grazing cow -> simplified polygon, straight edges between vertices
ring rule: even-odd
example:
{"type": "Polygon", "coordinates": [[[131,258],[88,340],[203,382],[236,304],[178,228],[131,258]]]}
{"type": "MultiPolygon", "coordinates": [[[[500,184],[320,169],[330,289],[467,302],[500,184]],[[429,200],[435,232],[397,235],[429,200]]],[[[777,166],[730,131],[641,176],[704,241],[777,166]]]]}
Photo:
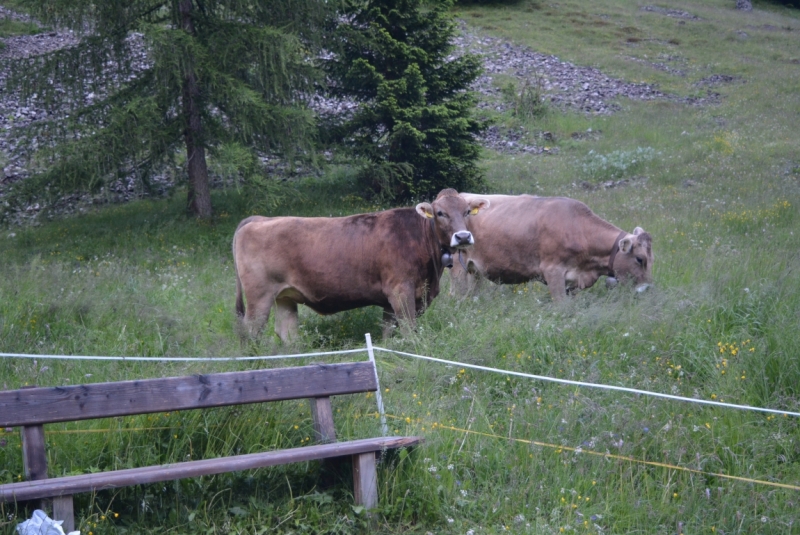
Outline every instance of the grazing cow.
{"type": "MultiPolygon", "coordinates": [[[[412,328],[416,317],[439,292],[439,282],[445,266],[451,264],[453,253],[474,245],[474,239],[466,224],[467,217],[488,206],[488,202],[477,196],[466,202],[455,190],[446,189],[431,203],[420,203],[414,208],[399,208],[380,212],[333,218],[269,217],[253,216],[240,222],[233,239],[233,252],[236,275],[236,311],[243,324],[243,334],[256,335],[262,330],[274,303],[276,310],[275,330],[283,341],[288,340],[297,333],[297,305],[303,303],[322,315],[372,305],[384,307],[384,320],[402,319],[412,328]]],[[[391,331],[388,320],[384,327],[384,336],[391,331]]]]}
{"type": "MultiPolygon", "coordinates": [[[[653,259],[651,236],[637,226],[632,233],[628,233],[598,217],[584,203],[570,198],[552,197],[493,195],[480,195],[490,202],[490,207],[470,220],[470,228],[476,241],[476,247],[461,253],[451,272],[451,293],[464,293],[474,285],[473,275],[477,274],[491,281],[506,284],[516,284],[534,280],[545,282],[554,300],[563,300],[568,290],[589,288],[603,275],[608,276],[608,284],[613,285],[620,279],[631,278],[640,292],[651,284],[653,259]]],[[[460,193],[467,202],[479,197],[473,194],[460,193]]]]}

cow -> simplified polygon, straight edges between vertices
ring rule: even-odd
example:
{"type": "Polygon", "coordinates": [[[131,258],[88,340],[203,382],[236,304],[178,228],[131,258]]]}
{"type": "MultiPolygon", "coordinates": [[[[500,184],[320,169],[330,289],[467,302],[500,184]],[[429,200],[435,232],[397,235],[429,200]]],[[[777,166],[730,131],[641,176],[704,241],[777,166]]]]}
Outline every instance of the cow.
{"type": "Polygon", "coordinates": [[[597,216],[583,202],[563,197],[542,197],[527,195],[480,195],[461,193],[466,202],[479,198],[489,201],[490,206],[470,221],[470,228],[477,244],[468,251],[461,252],[451,271],[451,294],[466,293],[475,285],[474,274],[501,284],[517,284],[536,279],[546,284],[554,301],[559,301],[566,297],[567,291],[589,288],[602,276],[608,276],[607,285],[614,286],[618,279],[632,279],[638,291],[644,291],[652,282],[653,253],[651,235],[639,227],[628,233],[597,216]]]}
{"type": "Polygon", "coordinates": [[[296,335],[298,327],[298,304],[303,304],[324,315],[376,304],[384,309],[384,336],[391,334],[391,323],[399,319],[403,325],[413,329],[416,315],[421,314],[438,292],[444,267],[452,264],[453,254],[476,243],[465,222],[490,204],[477,196],[466,202],[454,189],[444,189],[432,203],[422,202],[413,207],[397,208],[379,212],[340,217],[249,217],[240,222],[234,234],[232,245],[236,278],[236,310],[242,336],[255,337],[261,332],[274,305],[276,309],[275,330],[282,341],[289,341],[296,335]]]}

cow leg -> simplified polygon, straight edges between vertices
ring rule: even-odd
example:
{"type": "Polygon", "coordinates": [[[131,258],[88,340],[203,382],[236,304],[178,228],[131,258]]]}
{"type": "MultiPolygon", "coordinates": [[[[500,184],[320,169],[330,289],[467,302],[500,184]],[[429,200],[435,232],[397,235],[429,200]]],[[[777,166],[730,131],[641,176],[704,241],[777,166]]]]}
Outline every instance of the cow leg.
{"type": "Polygon", "coordinates": [[[265,293],[256,296],[245,294],[247,302],[247,304],[244,316],[240,320],[240,335],[243,339],[248,337],[252,339],[258,337],[267,321],[269,317],[273,301],[273,297],[265,293]]]}
{"type": "Polygon", "coordinates": [[[296,302],[290,299],[282,298],[275,301],[276,306],[275,329],[280,338],[284,342],[288,342],[296,337],[298,333],[298,307],[296,302]]]}
{"type": "Polygon", "coordinates": [[[556,266],[551,268],[543,269],[543,275],[552,297],[553,301],[561,301],[565,299],[567,295],[566,290],[566,269],[556,266]]]}
{"type": "Polygon", "coordinates": [[[412,288],[403,288],[393,291],[389,297],[389,301],[394,312],[394,315],[400,327],[404,332],[409,333],[415,328],[416,311],[415,306],[416,303],[413,286],[412,288]]]}
{"type": "Polygon", "coordinates": [[[391,308],[383,308],[382,329],[382,335],[383,339],[387,339],[391,337],[397,325],[397,321],[395,316],[391,308]]]}

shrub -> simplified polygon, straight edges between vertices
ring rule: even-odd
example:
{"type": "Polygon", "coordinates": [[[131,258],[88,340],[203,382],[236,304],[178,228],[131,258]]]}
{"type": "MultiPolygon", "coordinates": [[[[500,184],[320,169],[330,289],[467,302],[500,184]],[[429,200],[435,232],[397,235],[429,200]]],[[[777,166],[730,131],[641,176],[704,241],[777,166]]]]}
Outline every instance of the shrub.
{"type": "Polygon", "coordinates": [[[369,191],[386,199],[402,200],[433,195],[446,186],[466,191],[478,188],[482,181],[476,165],[480,149],[476,136],[483,128],[482,123],[472,116],[476,98],[468,89],[480,72],[480,60],[472,54],[450,59],[453,47],[451,43],[456,27],[449,12],[452,2],[425,3],[421,0],[371,0],[350,2],[345,5],[330,47],[336,53],[326,63],[332,78],[332,93],[361,101],[359,109],[341,130],[341,139],[356,156],[364,158],[370,163],[361,175],[367,179],[364,184],[369,191]]]}

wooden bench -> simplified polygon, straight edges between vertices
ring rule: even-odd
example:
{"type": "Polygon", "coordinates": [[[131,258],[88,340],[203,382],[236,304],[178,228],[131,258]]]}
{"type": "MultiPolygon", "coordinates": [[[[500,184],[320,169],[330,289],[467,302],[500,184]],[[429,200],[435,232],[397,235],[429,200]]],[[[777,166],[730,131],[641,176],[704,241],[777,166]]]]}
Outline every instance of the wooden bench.
{"type": "Polygon", "coordinates": [[[382,437],[336,442],[330,396],[371,392],[378,389],[374,363],[358,362],[210,374],[56,387],[36,387],[0,392],[0,427],[21,427],[25,481],[0,485],[0,499],[5,502],[45,499],[52,499],[53,519],[63,521],[66,533],[74,529],[73,494],[313,460],[350,457],[352,461],[355,503],[369,509],[377,506],[376,454],[387,449],[413,446],[423,441],[421,437],[382,437]],[[317,444],[304,447],[78,475],[48,478],[44,434],[44,424],[92,419],[297,399],[309,398],[317,444]]]}

